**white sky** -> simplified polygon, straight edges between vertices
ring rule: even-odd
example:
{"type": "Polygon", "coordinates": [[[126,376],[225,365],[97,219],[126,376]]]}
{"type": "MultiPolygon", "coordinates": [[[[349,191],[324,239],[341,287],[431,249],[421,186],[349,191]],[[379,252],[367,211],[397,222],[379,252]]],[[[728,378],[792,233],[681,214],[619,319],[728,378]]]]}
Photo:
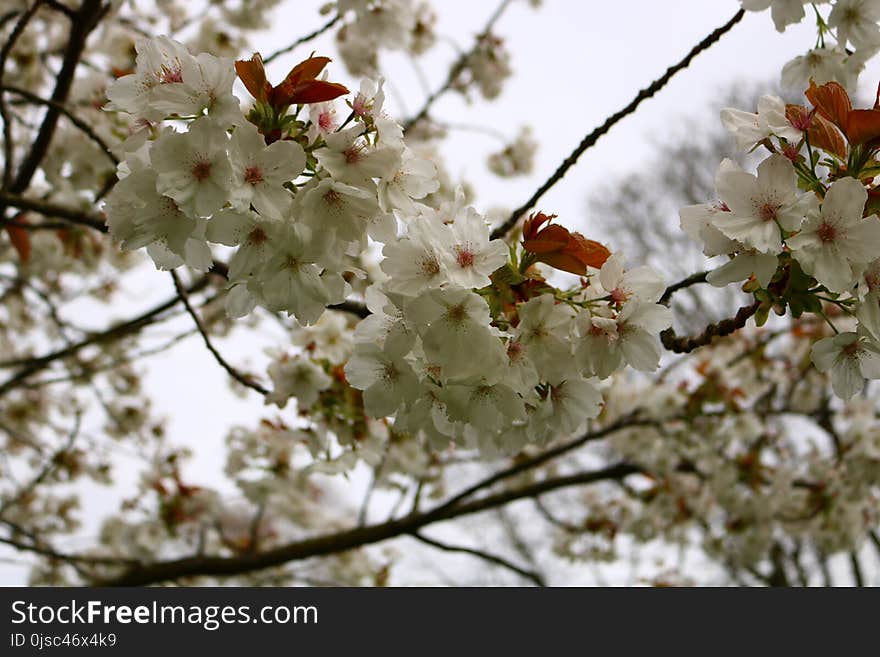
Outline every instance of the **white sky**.
{"type": "MultiPolygon", "coordinates": [[[[614,2],[591,0],[545,0],[537,11],[524,0],[516,0],[496,26],[495,33],[505,38],[515,72],[498,100],[467,105],[458,94],[449,94],[436,103],[431,114],[453,122],[485,126],[513,137],[523,124],[530,124],[540,145],[533,176],[502,182],[487,172],[484,158],[500,145],[494,138],[471,132],[453,132],[445,149],[450,173],[468,178],[477,192],[476,208],[514,207],[524,202],[588,131],[629,102],[636,92],[658,77],[712,30],[725,23],[740,8],[737,0],[633,0],[614,2]]],[[[781,34],[775,31],[769,13],[751,14],[634,114],[612,129],[538,205],[560,217],[558,221],[590,235],[590,221],[586,214],[586,199],[592,190],[640,169],[641,158],[651,156],[655,142],[684,131],[692,120],[699,124],[717,121],[719,106],[714,102],[735,80],[776,80],[784,63],[813,46],[815,31],[809,19],[781,34]]],[[[170,417],[169,432],[175,441],[191,446],[199,456],[187,471],[194,483],[217,481],[222,474],[225,433],[234,422],[252,426],[268,411],[254,393],[243,401],[230,394],[226,377],[197,339],[192,339],[164,356],[148,360],[146,383],[158,410],[170,417]]],[[[432,0],[439,14],[437,32],[466,50],[496,6],[496,0],[432,0]]],[[[273,23],[277,28],[252,40],[265,55],[327,21],[316,12],[324,0],[295,0],[279,8],[273,23]]],[[[423,93],[408,57],[392,54],[383,58],[389,93],[388,108],[398,115],[408,115],[422,105],[423,93]]],[[[231,362],[243,367],[249,358],[264,364],[263,348],[279,346],[280,329],[244,341],[244,331],[216,343],[231,362]]],[[[144,308],[173,293],[170,278],[149,266],[137,282],[130,309],[119,305],[113,316],[144,308]]],[[[433,89],[441,83],[456,52],[442,39],[421,63],[433,89]]],[[[278,81],[288,68],[314,51],[332,56],[332,32],[273,63],[269,78],[278,81]]],[[[84,503],[91,524],[118,504],[118,496],[90,494],[84,503]]],[[[880,61],[873,61],[861,78],[862,94],[869,96],[880,75],[880,61]]],[[[357,90],[359,82],[348,77],[341,62],[331,64],[331,77],[357,90]]],[[[20,570],[0,564],[0,580],[10,583],[23,581],[20,570]]],[[[180,318],[173,326],[186,327],[189,318],[180,318]]],[[[352,485],[362,488],[362,477],[352,485]]]]}

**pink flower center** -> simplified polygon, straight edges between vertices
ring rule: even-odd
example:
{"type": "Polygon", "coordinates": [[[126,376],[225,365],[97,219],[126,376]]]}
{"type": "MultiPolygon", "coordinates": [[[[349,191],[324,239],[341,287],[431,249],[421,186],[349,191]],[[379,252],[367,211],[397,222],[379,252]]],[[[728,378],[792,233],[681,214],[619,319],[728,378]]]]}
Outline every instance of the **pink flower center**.
{"type": "Polygon", "coordinates": [[[780,206],[770,203],[765,203],[759,207],[759,217],[765,221],[771,221],[776,220],[778,211],[780,206]]]}
{"type": "Polygon", "coordinates": [[[259,245],[264,243],[268,241],[268,237],[262,228],[257,227],[252,230],[249,234],[247,238],[248,244],[253,245],[259,245]]]}
{"type": "Polygon", "coordinates": [[[817,233],[820,240],[826,243],[833,242],[837,235],[837,230],[833,225],[826,222],[821,224],[818,228],[817,233]]]}
{"type": "Polygon", "coordinates": [[[322,132],[327,132],[331,131],[334,127],[334,123],[333,116],[331,112],[320,112],[318,119],[318,126],[322,132]]]}
{"type": "Polygon", "coordinates": [[[203,181],[210,177],[211,173],[211,163],[208,161],[198,161],[193,167],[191,171],[193,178],[198,181],[203,181]]]}
{"type": "Polygon", "coordinates": [[[183,83],[181,69],[179,68],[172,69],[164,65],[158,75],[158,78],[161,84],[179,83],[183,83]]]}
{"type": "Polygon", "coordinates": [[[627,292],[619,288],[615,288],[610,294],[611,300],[616,304],[621,304],[625,302],[629,296],[627,292]]]}
{"type": "Polygon", "coordinates": [[[346,163],[350,165],[355,165],[363,159],[363,151],[361,147],[357,146],[353,146],[344,151],[344,155],[346,163]]]}
{"type": "Polygon", "coordinates": [[[244,174],[244,178],[245,182],[253,186],[263,182],[264,179],[260,168],[256,166],[246,168],[244,174]]]}
{"type": "Polygon", "coordinates": [[[461,268],[468,268],[473,267],[475,260],[475,255],[472,250],[465,246],[455,246],[456,257],[456,261],[461,268]]]}
{"type": "Polygon", "coordinates": [[[328,206],[335,207],[341,205],[341,197],[339,193],[332,189],[329,189],[323,196],[323,200],[328,206]]]}
{"type": "Polygon", "coordinates": [[[858,341],[855,341],[843,347],[842,352],[847,358],[853,358],[857,357],[859,350],[859,345],[858,341]]]}
{"type": "Polygon", "coordinates": [[[788,159],[792,161],[796,161],[799,156],[799,151],[796,146],[791,144],[787,144],[782,150],[782,154],[788,159]]]}
{"type": "Polygon", "coordinates": [[[519,360],[523,352],[523,345],[519,342],[515,341],[511,341],[508,345],[507,349],[507,353],[508,357],[511,362],[515,362],[519,360]]]}

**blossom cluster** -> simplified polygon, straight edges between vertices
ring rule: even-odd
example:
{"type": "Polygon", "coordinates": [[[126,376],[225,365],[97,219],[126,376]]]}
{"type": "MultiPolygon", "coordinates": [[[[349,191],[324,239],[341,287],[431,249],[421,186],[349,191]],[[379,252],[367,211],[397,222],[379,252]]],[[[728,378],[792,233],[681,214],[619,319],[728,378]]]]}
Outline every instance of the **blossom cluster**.
{"type": "Polygon", "coordinates": [[[369,244],[383,244],[379,280],[365,292],[370,315],[356,327],[353,355],[323,353],[324,361],[280,354],[268,370],[276,389],[266,399],[283,407],[292,395],[301,409],[318,408],[320,395],[334,386],[334,366],[344,365],[345,380],[363,393],[363,408],[369,418],[395,417],[394,431],[422,435],[436,448],[453,442],[508,451],[576,429],[602,409],[598,382],[628,364],[645,372],[656,368],[661,355],[657,333],[671,323],[668,309],[656,303],[664,290],[661,278],[647,267],[624,271],[622,257],[538,215],[525,224],[522,253],[491,237],[487,220],[466,203],[462,192],[435,208],[420,201],[439,187],[434,164],[415,155],[404,143],[402,127],[382,113],[382,83],[366,82],[351,102],[349,118],[340,124],[332,100],[348,91],[341,85],[317,78],[328,59],[314,56],[294,68],[280,85],[269,84],[259,56],[236,62],[235,69],[256,101],[245,119],[231,90],[234,72],[230,61],[208,55],[193,56],[178,42],[162,37],[138,42],[137,72],[119,79],[108,91],[112,109],[132,114],[136,130],[124,144],[119,181],[105,205],[110,232],[127,250],[145,247],[161,270],[186,265],[203,272],[213,264],[212,244],[235,247],[228,266],[227,312],[236,318],[249,314],[257,305],[294,316],[302,326],[317,323],[327,306],[344,301],[369,244]],[[582,276],[581,283],[567,292],[548,285],[537,269],[537,262],[582,276]],[[309,120],[297,118],[301,106],[309,105],[309,120]]]}
{"type": "Polygon", "coordinates": [[[771,309],[782,315],[788,308],[796,318],[805,311],[823,314],[823,304],[830,304],[858,323],[853,329],[841,332],[832,324],[836,335],[818,341],[813,348],[813,362],[822,371],[832,370],[834,392],[848,399],[862,389],[864,380],[880,378],[880,220],[875,213],[873,173],[878,163],[874,159],[880,134],[880,113],[876,110],[853,110],[847,93],[834,81],[818,87],[813,83],[806,93],[815,108],[811,111],[769,95],[760,99],[756,115],[736,109],[723,109],[721,119],[743,149],[765,146],[772,153],[758,166],[756,175],[745,172],[729,159],[722,162],[716,175],[717,203],[685,207],[680,212],[682,230],[703,243],[705,256],[731,255],[730,261],[708,274],[707,281],[718,286],[749,279],[744,288],[761,302],[757,317],[760,325],[771,309]]]}
{"type": "Polygon", "coordinates": [[[803,88],[812,80],[819,84],[835,80],[849,90],[854,90],[859,75],[864,68],[866,62],[880,50],[880,3],[876,0],[741,0],[742,8],[749,11],[763,11],[769,8],[774,23],[778,31],[783,32],[787,26],[801,22],[807,16],[806,6],[811,6],[815,14],[818,33],[814,47],[806,53],[793,59],[783,67],[781,80],[784,87],[803,88]],[[830,10],[825,17],[819,7],[831,4],[830,10]]]}

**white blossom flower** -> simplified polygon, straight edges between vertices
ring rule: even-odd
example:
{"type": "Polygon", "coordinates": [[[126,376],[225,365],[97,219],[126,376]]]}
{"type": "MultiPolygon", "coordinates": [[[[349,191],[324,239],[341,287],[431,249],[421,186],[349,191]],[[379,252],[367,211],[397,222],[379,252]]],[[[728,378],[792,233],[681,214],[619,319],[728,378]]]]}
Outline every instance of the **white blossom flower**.
{"type": "Polygon", "coordinates": [[[382,271],[389,276],[388,289],[409,295],[415,295],[427,289],[440,286],[448,282],[448,274],[435,238],[438,229],[430,219],[420,218],[409,224],[407,235],[403,238],[385,245],[382,252],[384,259],[380,264],[382,271]]]}
{"type": "Polygon", "coordinates": [[[378,183],[378,198],[380,206],[385,213],[395,210],[405,215],[413,214],[417,208],[414,199],[422,199],[429,194],[436,192],[439,187],[436,166],[429,160],[417,157],[409,149],[405,149],[396,167],[385,175],[378,183]]]}
{"type": "Polygon", "coordinates": [[[516,392],[504,383],[489,384],[480,380],[449,384],[444,390],[443,398],[446,402],[448,415],[451,420],[465,423],[474,427],[483,434],[494,434],[514,422],[525,420],[525,413],[523,401],[516,392]]]}
{"type": "Polygon", "coordinates": [[[169,269],[184,263],[200,271],[208,271],[212,262],[212,256],[203,233],[200,238],[198,234],[200,222],[181,211],[174,199],[160,194],[156,190],[157,175],[152,169],[144,168],[133,172],[116,184],[105,205],[108,229],[113,237],[122,242],[122,248],[132,250],[144,247],[159,247],[150,253],[162,259],[160,268],[169,269]],[[172,263],[161,257],[166,251],[177,256],[181,262],[172,263]]]}
{"type": "Polygon", "coordinates": [[[856,49],[875,49],[880,47],[880,27],[878,23],[880,19],[880,0],[836,0],[828,18],[828,26],[837,30],[836,34],[838,42],[842,46],[848,42],[852,44],[856,49]]]}
{"type": "Polygon", "coordinates": [[[567,304],[556,303],[552,295],[542,294],[518,306],[519,323],[516,328],[516,338],[525,348],[526,354],[536,367],[541,380],[556,383],[574,375],[571,335],[574,329],[574,312],[567,304]]]}
{"type": "Polygon", "coordinates": [[[469,290],[450,288],[433,290],[409,302],[405,309],[405,316],[417,327],[425,354],[429,361],[442,367],[444,378],[465,378],[478,375],[490,384],[501,379],[506,368],[507,358],[503,344],[496,332],[491,329],[489,308],[483,298],[469,290]]]}
{"type": "Polygon", "coordinates": [[[507,178],[531,173],[534,165],[535,154],[539,144],[534,138],[530,126],[524,126],[520,131],[515,140],[500,151],[490,154],[488,161],[488,166],[491,171],[500,177],[507,178]]]}
{"type": "Polygon", "coordinates": [[[329,388],[333,382],[322,368],[307,358],[297,357],[290,357],[285,354],[271,363],[267,371],[272,381],[273,389],[264,399],[267,404],[274,403],[280,408],[284,408],[291,397],[296,398],[298,409],[309,409],[317,402],[320,392],[329,388]]]}
{"type": "Polygon", "coordinates": [[[309,117],[311,123],[307,134],[309,143],[314,144],[319,137],[322,138],[336,131],[339,126],[336,107],[334,100],[320,103],[313,103],[309,105],[309,117]]]}
{"type": "Polygon", "coordinates": [[[232,170],[226,148],[228,143],[226,131],[210,118],[204,117],[192,122],[188,131],[184,133],[167,132],[156,141],[151,152],[152,164],[157,172],[157,191],[174,199],[183,211],[193,216],[209,216],[225,205],[228,201],[232,170]]]}
{"type": "Polygon", "coordinates": [[[876,216],[862,217],[868,194],[859,180],[851,178],[843,178],[834,182],[829,188],[818,215],[809,218],[799,233],[787,241],[795,258],[807,273],[813,276],[830,290],[837,292],[849,290],[857,281],[867,263],[874,259],[880,250],[880,219],[876,216]]]}
{"type": "MultiPolygon", "coordinates": [[[[620,306],[632,299],[653,303],[660,299],[665,289],[665,285],[662,276],[649,266],[643,266],[624,271],[624,258],[622,253],[615,253],[610,256],[601,267],[599,274],[599,281],[602,290],[610,296],[612,302],[620,306]]],[[[604,297],[601,291],[595,293],[604,297]]]]}
{"type": "Polygon", "coordinates": [[[751,249],[743,249],[728,262],[707,274],[706,281],[716,287],[724,287],[730,283],[744,280],[753,275],[763,288],[767,287],[770,283],[778,265],[778,258],[776,254],[764,253],[751,249]]]}
{"type": "MultiPolygon", "coordinates": [[[[770,7],[773,21],[776,28],[779,32],[783,32],[788,25],[799,23],[805,16],[804,5],[815,1],[813,0],[741,0],[742,7],[748,11],[763,11],[770,7]]],[[[819,0],[820,3],[826,0],[819,0]]]]}
{"type": "Polygon", "coordinates": [[[304,347],[316,358],[325,358],[335,365],[345,362],[350,355],[353,348],[352,333],[346,313],[324,313],[313,326],[301,328],[294,333],[292,343],[304,347]]]}
{"type": "Polygon", "coordinates": [[[791,231],[799,229],[806,216],[814,212],[817,201],[813,194],[797,194],[797,175],[790,161],[782,155],[773,154],[758,166],[757,176],[742,171],[730,170],[720,171],[716,181],[720,198],[732,212],[716,214],[716,227],[726,236],[762,252],[776,254],[782,250],[782,230],[791,231]]]}
{"type": "Polygon", "coordinates": [[[419,382],[409,363],[400,356],[392,356],[382,351],[378,346],[367,343],[360,343],[356,345],[354,354],[345,365],[346,380],[354,387],[363,391],[365,409],[370,416],[378,418],[394,414],[403,404],[414,400],[419,390],[419,382]]]}
{"type": "Polygon", "coordinates": [[[308,325],[317,321],[327,305],[341,302],[344,298],[344,284],[338,274],[323,272],[315,263],[320,259],[323,248],[321,243],[305,225],[285,225],[285,229],[271,245],[272,254],[258,274],[261,295],[267,308],[274,311],[284,311],[295,316],[300,323],[308,325]]]}
{"type": "Polygon", "coordinates": [[[870,342],[865,335],[854,332],[842,332],[833,337],[821,339],[813,345],[811,353],[812,361],[818,370],[824,372],[831,372],[833,389],[836,395],[847,401],[864,388],[864,379],[880,379],[880,348],[870,342]]]}
{"type": "Polygon", "coordinates": [[[502,239],[490,240],[491,229],[483,217],[470,206],[453,224],[437,227],[437,233],[442,234],[443,238],[439,245],[441,254],[450,282],[461,287],[478,288],[490,284],[489,275],[504,264],[508,258],[508,248],[502,239]]]}
{"type": "Polygon", "coordinates": [[[374,179],[385,177],[395,170],[400,162],[401,154],[397,149],[388,146],[371,144],[363,137],[364,127],[361,123],[341,131],[330,134],[325,137],[326,147],[315,150],[315,156],[320,164],[330,173],[334,180],[363,188],[374,179]]]}
{"type": "Polygon", "coordinates": [[[723,126],[736,138],[737,146],[740,150],[749,150],[757,143],[772,135],[784,138],[792,142],[798,142],[802,137],[802,132],[794,127],[786,118],[785,103],[781,98],[771,95],[765,95],[758,100],[758,110],[755,114],[732,108],[722,109],[720,115],[723,126]]]}
{"type": "Polygon", "coordinates": [[[239,212],[230,208],[226,208],[215,214],[209,221],[206,230],[207,239],[212,242],[229,246],[239,247],[229,260],[228,277],[230,281],[240,281],[256,274],[266,261],[272,251],[271,245],[274,238],[278,237],[281,229],[278,223],[264,218],[251,211],[239,212]]]}
{"type": "Polygon", "coordinates": [[[251,123],[236,128],[230,141],[230,159],[233,171],[231,198],[240,209],[246,210],[252,205],[260,214],[273,219],[281,219],[287,212],[292,201],[291,193],[283,187],[283,183],[295,180],[302,172],[306,163],[306,156],[301,146],[295,142],[278,140],[267,147],[263,137],[251,123]]]}
{"type": "Polygon", "coordinates": [[[593,383],[588,380],[580,378],[571,378],[550,386],[549,392],[541,407],[539,412],[551,426],[563,434],[570,434],[579,429],[587,419],[594,418],[599,415],[602,405],[602,396],[593,383]]]}
{"type": "Polygon", "coordinates": [[[781,74],[781,83],[783,87],[802,90],[808,86],[811,80],[820,85],[830,81],[836,81],[849,90],[854,88],[857,77],[863,66],[861,59],[851,56],[841,47],[830,47],[826,46],[812,49],[805,54],[796,57],[783,66],[781,74]]]}
{"type": "Polygon", "coordinates": [[[306,191],[301,189],[302,199],[300,213],[303,221],[314,231],[332,231],[340,240],[354,242],[363,239],[370,224],[380,212],[374,193],[358,187],[346,184],[328,178],[321,181],[306,191]]]}
{"type": "Polygon", "coordinates": [[[617,330],[618,338],[614,345],[620,351],[625,362],[635,369],[642,371],[653,371],[658,367],[661,355],[661,349],[658,334],[672,324],[672,313],[667,306],[630,301],[623,308],[617,319],[617,330]]]}
{"type": "Polygon", "coordinates": [[[385,352],[393,356],[402,356],[409,353],[416,339],[416,334],[414,330],[405,319],[402,308],[402,301],[394,302],[374,285],[367,289],[365,294],[366,304],[371,314],[359,322],[355,328],[354,335],[355,342],[371,343],[379,345],[385,352]]]}
{"type": "Polygon", "coordinates": [[[721,203],[709,203],[689,206],[679,209],[680,228],[693,239],[703,244],[703,254],[709,257],[732,253],[738,250],[741,246],[738,242],[727,237],[715,226],[716,222],[723,222],[725,217],[717,215],[731,211],[721,203]]]}

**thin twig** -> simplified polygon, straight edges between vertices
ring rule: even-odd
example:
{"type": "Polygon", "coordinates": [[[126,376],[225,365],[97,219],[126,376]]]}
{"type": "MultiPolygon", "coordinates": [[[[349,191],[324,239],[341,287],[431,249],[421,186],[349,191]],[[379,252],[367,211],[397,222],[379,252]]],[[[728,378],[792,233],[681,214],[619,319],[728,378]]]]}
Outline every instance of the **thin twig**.
{"type": "Polygon", "coordinates": [[[106,233],[108,229],[104,220],[101,216],[82,211],[63,205],[26,197],[0,190],[0,205],[36,212],[48,217],[55,217],[64,219],[72,223],[88,227],[99,232],[106,233]]]}
{"type": "Polygon", "coordinates": [[[217,362],[232,378],[244,386],[253,390],[265,396],[271,392],[255,381],[250,377],[240,372],[226,361],[213,344],[202,321],[191,304],[186,290],[176,273],[173,269],[170,273],[176,290],[187,311],[193,320],[201,336],[206,347],[217,362]]]}
{"type": "Polygon", "coordinates": [[[497,555],[477,549],[464,546],[459,546],[447,544],[428,537],[418,532],[414,532],[409,535],[427,545],[443,551],[467,554],[471,555],[493,564],[509,570],[530,581],[540,587],[545,587],[546,584],[541,576],[535,572],[521,567],[497,555]]]}
{"type": "Polygon", "coordinates": [[[857,553],[853,551],[849,553],[849,558],[855,586],[861,588],[865,586],[864,577],[857,553]]]}
{"type": "Polygon", "coordinates": [[[469,60],[476,51],[483,39],[487,37],[512,0],[502,0],[481,31],[477,36],[471,49],[462,53],[452,65],[446,80],[443,85],[433,92],[429,94],[420,110],[413,116],[403,122],[402,127],[405,132],[427,115],[431,107],[436,100],[450,90],[467,66],[469,60]]]}
{"type": "Polygon", "coordinates": [[[588,134],[539,189],[521,206],[512,212],[509,218],[492,232],[491,239],[500,238],[507,234],[521,217],[536,204],[538,200],[562,178],[584,152],[590,148],[618,122],[635,111],[643,101],[651,97],[664,87],[675,74],[685,69],[696,56],[710,47],[739,22],[744,16],[744,10],[740,9],[727,23],[715,30],[699,43],[678,63],[668,68],[664,75],[639,92],[629,105],[607,118],[603,124],[588,134]]]}
{"type": "Polygon", "coordinates": [[[338,14],[329,21],[311,33],[299,38],[291,44],[274,52],[263,59],[264,64],[268,64],[280,56],[292,51],[297,47],[314,39],[329,30],[341,20],[341,16],[338,14]]]}
{"type": "Polygon", "coordinates": [[[77,116],[69,109],[64,105],[50,99],[43,98],[25,89],[9,85],[0,87],[0,93],[5,92],[9,92],[18,95],[30,102],[35,104],[39,104],[54,108],[70,120],[70,122],[90,138],[105,154],[115,165],[119,165],[119,160],[113,153],[111,149],[104,139],[99,135],[82,119],[77,116]]]}

